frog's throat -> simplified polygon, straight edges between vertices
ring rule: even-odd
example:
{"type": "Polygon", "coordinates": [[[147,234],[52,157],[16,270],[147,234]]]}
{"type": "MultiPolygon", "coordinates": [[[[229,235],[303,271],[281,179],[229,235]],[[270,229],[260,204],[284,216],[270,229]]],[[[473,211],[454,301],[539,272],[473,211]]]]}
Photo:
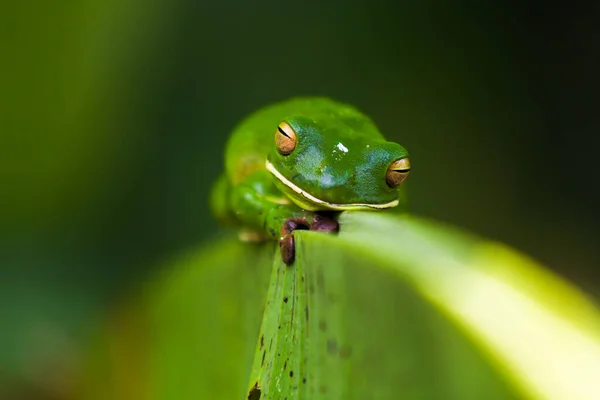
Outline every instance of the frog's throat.
{"type": "Polygon", "coordinates": [[[282,183],[294,192],[303,197],[313,204],[321,205],[325,208],[333,210],[348,210],[371,209],[384,209],[396,207],[399,203],[398,199],[387,203],[377,204],[359,203],[337,204],[328,202],[317,198],[299,187],[286,178],[267,160],[266,165],[267,170],[277,178],[282,183]]]}

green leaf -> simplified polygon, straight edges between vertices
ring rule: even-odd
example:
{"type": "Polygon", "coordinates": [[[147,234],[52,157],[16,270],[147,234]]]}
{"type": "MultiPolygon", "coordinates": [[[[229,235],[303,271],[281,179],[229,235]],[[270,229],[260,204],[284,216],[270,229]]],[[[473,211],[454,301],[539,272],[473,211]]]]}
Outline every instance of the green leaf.
{"type": "MultiPolygon", "coordinates": [[[[332,235],[303,231],[297,233],[297,258],[293,266],[284,266],[272,243],[260,246],[226,240],[174,264],[163,278],[153,284],[146,299],[144,323],[138,329],[146,338],[135,341],[145,359],[136,398],[166,399],[228,398],[275,399],[595,399],[600,398],[600,318],[598,310],[581,292],[527,258],[500,244],[484,241],[435,222],[387,214],[354,212],[341,215],[341,233],[332,235]]],[[[112,337],[127,337],[120,329],[112,337]]]]}

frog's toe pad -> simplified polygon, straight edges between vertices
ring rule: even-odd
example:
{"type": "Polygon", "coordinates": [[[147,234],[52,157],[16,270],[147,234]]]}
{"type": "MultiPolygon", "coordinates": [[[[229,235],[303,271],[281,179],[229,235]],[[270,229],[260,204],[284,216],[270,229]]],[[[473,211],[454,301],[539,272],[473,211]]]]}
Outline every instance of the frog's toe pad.
{"type": "Polygon", "coordinates": [[[310,231],[329,232],[339,232],[339,225],[337,221],[331,218],[319,215],[317,215],[314,220],[310,227],[310,231]]]}
{"type": "Polygon", "coordinates": [[[287,266],[293,263],[295,258],[295,240],[293,234],[289,234],[280,239],[279,243],[282,260],[287,266]]]}

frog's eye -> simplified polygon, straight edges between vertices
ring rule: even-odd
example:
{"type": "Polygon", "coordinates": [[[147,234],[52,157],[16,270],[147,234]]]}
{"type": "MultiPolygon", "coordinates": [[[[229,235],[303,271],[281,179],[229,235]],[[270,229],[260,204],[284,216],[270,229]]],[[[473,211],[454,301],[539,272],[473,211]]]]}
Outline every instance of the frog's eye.
{"type": "Polygon", "coordinates": [[[396,187],[406,180],[410,171],[410,163],[409,158],[405,157],[394,161],[388,168],[386,175],[386,181],[389,187],[396,187]]]}
{"type": "Polygon", "coordinates": [[[280,154],[284,155],[288,155],[292,153],[296,146],[297,140],[296,134],[289,124],[285,122],[279,123],[279,125],[275,134],[275,142],[278,150],[280,154]]]}

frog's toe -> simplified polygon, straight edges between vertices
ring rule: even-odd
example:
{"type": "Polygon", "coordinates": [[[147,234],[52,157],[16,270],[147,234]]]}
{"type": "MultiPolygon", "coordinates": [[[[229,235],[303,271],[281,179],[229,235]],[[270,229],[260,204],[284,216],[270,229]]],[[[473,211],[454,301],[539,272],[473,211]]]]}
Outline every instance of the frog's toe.
{"type": "Polygon", "coordinates": [[[307,230],[323,232],[335,232],[339,231],[339,225],[336,220],[327,216],[317,214],[313,217],[307,218],[306,217],[292,218],[285,220],[281,228],[281,235],[285,236],[296,230],[307,230]]]}
{"type": "Polygon", "coordinates": [[[310,231],[329,232],[339,232],[339,225],[337,221],[331,218],[325,216],[317,215],[314,220],[310,226],[310,231]]]}
{"type": "Polygon", "coordinates": [[[279,243],[282,260],[287,266],[293,263],[295,258],[295,240],[293,234],[288,234],[280,239],[279,243]]]}
{"type": "Polygon", "coordinates": [[[283,237],[290,234],[295,230],[307,230],[311,228],[311,223],[307,219],[303,217],[297,218],[289,218],[284,221],[281,229],[281,233],[283,237]]]}

